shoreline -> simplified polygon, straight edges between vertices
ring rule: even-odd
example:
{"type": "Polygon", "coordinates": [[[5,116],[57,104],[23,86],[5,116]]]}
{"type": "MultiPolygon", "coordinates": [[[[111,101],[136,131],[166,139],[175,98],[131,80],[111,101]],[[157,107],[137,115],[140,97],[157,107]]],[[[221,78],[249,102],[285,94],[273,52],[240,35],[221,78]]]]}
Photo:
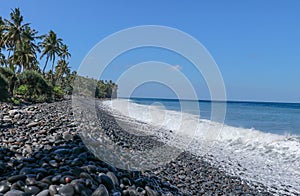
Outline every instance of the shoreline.
{"type": "MultiPolygon", "coordinates": [[[[183,153],[166,165],[152,170],[143,172],[120,170],[97,159],[87,148],[81,138],[77,126],[77,122],[74,122],[73,113],[70,100],[60,102],[37,104],[26,106],[13,106],[9,104],[1,104],[1,111],[0,118],[1,122],[0,131],[1,139],[0,148],[1,152],[0,161],[0,195],[13,193],[21,195],[25,193],[44,195],[53,195],[57,193],[61,195],[90,195],[94,194],[115,195],[178,195],[229,194],[272,195],[261,187],[252,187],[242,181],[239,177],[229,176],[219,169],[214,167],[208,162],[187,152],[183,153]]],[[[110,127],[109,133],[113,134],[115,130],[119,130],[118,135],[115,140],[132,142],[132,134],[124,134],[124,130],[118,128],[116,123],[112,123],[114,119],[102,110],[98,110],[98,114],[106,119],[105,124],[110,127]]],[[[141,139],[136,145],[120,144],[129,148],[133,146],[146,147],[141,139]]],[[[155,141],[151,140],[146,146],[151,147],[155,141]]]]}

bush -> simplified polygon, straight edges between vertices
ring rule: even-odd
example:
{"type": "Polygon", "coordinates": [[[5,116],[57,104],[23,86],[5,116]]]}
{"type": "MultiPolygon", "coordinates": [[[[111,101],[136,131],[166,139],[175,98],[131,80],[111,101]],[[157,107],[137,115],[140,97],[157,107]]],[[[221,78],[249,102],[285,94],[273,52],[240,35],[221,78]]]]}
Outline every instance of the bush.
{"type": "Polygon", "coordinates": [[[54,86],[53,91],[54,98],[55,100],[64,98],[65,94],[63,90],[62,90],[60,86],[54,86]]]}
{"type": "Polygon", "coordinates": [[[14,72],[14,71],[9,68],[4,67],[0,67],[0,72],[2,79],[4,79],[6,82],[7,83],[6,86],[8,92],[8,96],[13,96],[13,91],[15,86],[16,80],[16,76],[14,72]]]}
{"type": "Polygon", "coordinates": [[[26,97],[28,96],[28,91],[29,93],[28,89],[28,85],[24,84],[22,85],[21,85],[15,90],[15,94],[18,95],[19,95],[25,98],[26,97]]]}
{"type": "Polygon", "coordinates": [[[41,100],[46,99],[43,101],[49,100],[51,99],[52,89],[51,85],[48,84],[42,76],[41,74],[35,71],[29,70],[30,71],[27,70],[23,72],[18,76],[18,84],[17,82],[18,87],[16,91],[16,93],[18,93],[23,96],[24,99],[35,102],[41,102],[41,100]]]}
{"type": "Polygon", "coordinates": [[[9,97],[8,87],[8,83],[6,78],[0,73],[0,101],[4,101],[8,99],[7,98],[9,97]]]}
{"type": "Polygon", "coordinates": [[[10,78],[15,75],[13,71],[14,70],[9,69],[11,68],[4,67],[0,67],[0,75],[1,73],[4,77],[8,79],[9,78],[10,78]]]}
{"type": "Polygon", "coordinates": [[[13,97],[9,100],[15,105],[20,105],[20,100],[16,98],[13,97]]]}

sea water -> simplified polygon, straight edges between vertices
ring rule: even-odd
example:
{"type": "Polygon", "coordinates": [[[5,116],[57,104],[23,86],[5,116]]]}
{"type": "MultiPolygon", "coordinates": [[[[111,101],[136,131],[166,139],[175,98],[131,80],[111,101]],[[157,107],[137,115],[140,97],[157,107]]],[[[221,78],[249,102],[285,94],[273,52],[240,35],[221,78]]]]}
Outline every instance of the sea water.
{"type": "Polygon", "coordinates": [[[244,180],[263,184],[279,194],[290,194],[288,193],[300,194],[300,104],[294,103],[240,102],[224,102],[219,104],[226,105],[226,112],[224,117],[224,121],[220,122],[211,120],[213,102],[207,101],[175,100],[165,99],[131,98],[133,99],[117,99],[103,103],[124,115],[137,120],[148,123],[155,126],[159,126],[167,130],[180,131],[193,139],[188,149],[196,154],[203,155],[203,149],[200,144],[208,144],[209,148],[204,152],[214,156],[214,163],[230,174],[234,175],[238,175],[244,180]]]}

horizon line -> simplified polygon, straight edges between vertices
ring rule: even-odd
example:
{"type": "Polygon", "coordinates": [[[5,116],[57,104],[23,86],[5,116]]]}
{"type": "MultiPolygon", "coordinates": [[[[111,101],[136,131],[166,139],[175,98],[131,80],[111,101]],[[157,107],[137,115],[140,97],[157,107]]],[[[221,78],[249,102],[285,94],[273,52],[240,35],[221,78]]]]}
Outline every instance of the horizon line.
{"type": "Polygon", "coordinates": [[[217,100],[199,99],[198,100],[192,99],[183,99],[169,98],[151,97],[118,97],[116,98],[127,99],[154,99],[169,100],[178,101],[176,100],[189,101],[195,101],[212,102],[227,102],[231,103],[235,102],[240,103],[273,103],[290,104],[300,104],[300,102],[293,102],[275,101],[267,101],[249,100],[217,100]]]}

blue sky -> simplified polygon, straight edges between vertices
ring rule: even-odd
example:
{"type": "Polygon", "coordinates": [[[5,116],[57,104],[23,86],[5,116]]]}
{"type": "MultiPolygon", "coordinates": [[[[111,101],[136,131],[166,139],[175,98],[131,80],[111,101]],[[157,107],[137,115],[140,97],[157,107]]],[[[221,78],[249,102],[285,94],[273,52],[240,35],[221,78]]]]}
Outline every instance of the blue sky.
{"type": "MultiPolygon", "coordinates": [[[[30,22],[40,33],[47,33],[51,28],[69,45],[72,56],[69,63],[75,71],[92,47],[108,35],[123,29],[139,25],[164,25],[176,28],[189,34],[202,43],[208,50],[215,60],[222,74],[226,86],[227,98],[233,100],[277,101],[286,102],[300,102],[300,22],[300,0],[254,0],[242,1],[238,0],[214,1],[172,1],[168,0],[160,1],[100,1],[96,0],[82,1],[66,0],[62,1],[54,0],[48,1],[29,0],[25,1],[0,1],[0,15],[7,18],[11,8],[20,7],[26,22],[30,22]]],[[[111,71],[104,76],[105,79],[117,79],[116,67],[125,70],[127,66],[145,60],[165,60],[172,64],[182,66],[181,71],[190,78],[199,94],[199,97],[204,99],[209,98],[201,77],[194,76],[193,71],[184,59],[180,59],[171,54],[160,57],[161,53],[154,50],[145,51],[141,50],[134,55],[128,54],[116,59],[115,66],[112,62],[111,71]]],[[[147,96],[153,96],[164,92],[155,85],[148,85],[146,90],[139,92],[147,96]]]]}

